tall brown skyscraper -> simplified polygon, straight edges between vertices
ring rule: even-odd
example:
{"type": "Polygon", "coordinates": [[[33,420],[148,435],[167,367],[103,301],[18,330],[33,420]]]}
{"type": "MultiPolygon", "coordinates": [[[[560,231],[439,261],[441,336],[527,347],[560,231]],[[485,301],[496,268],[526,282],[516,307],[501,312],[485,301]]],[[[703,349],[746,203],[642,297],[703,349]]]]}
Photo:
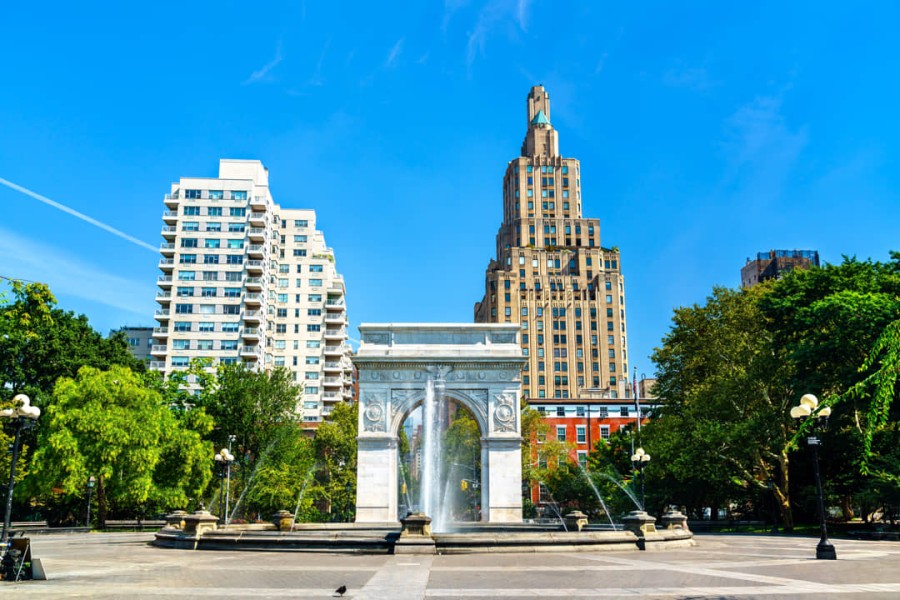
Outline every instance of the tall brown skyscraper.
{"type": "Polygon", "coordinates": [[[602,248],[599,219],[582,218],[580,160],[560,156],[558,132],[551,125],[550,98],[543,86],[532,87],[527,99],[527,129],[520,156],[508,162],[503,184],[503,220],[497,236],[497,256],[487,267],[485,296],[475,307],[475,322],[520,322],[522,326],[522,346],[529,359],[523,374],[523,393],[530,398],[576,398],[600,395],[625,398],[628,380],[625,293],[618,248],[602,248]]]}

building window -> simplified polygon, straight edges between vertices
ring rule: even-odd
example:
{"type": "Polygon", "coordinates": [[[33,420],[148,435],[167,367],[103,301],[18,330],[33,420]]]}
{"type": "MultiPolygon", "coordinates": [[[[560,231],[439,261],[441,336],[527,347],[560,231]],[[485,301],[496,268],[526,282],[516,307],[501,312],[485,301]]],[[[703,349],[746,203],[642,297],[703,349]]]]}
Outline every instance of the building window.
{"type": "Polygon", "coordinates": [[[219,255],[204,254],[204,264],[219,264],[219,255]]]}
{"type": "Polygon", "coordinates": [[[294,227],[299,228],[304,228],[308,227],[308,221],[306,220],[294,220],[294,227]]]}
{"type": "Polygon", "coordinates": [[[220,207],[208,207],[207,211],[207,215],[210,216],[222,216],[222,208],[220,207]]]}
{"type": "Polygon", "coordinates": [[[189,189],[185,191],[185,195],[183,196],[187,199],[201,199],[201,190],[193,189],[189,189]]]}
{"type": "Polygon", "coordinates": [[[229,211],[230,217],[246,217],[246,208],[240,208],[232,207],[229,211]]]}
{"type": "Polygon", "coordinates": [[[228,223],[228,231],[232,233],[241,233],[245,231],[245,223],[228,223]]]}
{"type": "Polygon", "coordinates": [[[560,441],[566,441],[566,426],[557,426],[556,428],[557,440],[560,441]]]}
{"type": "Polygon", "coordinates": [[[199,326],[199,332],[213,332],[215,329],[215,323],[211,322],[202,322],[198,324],[199,326]]]}
{"type": "Polygon", "coordinates": [[[220,248],[221,241],[218,239],[206,239],[205,242],[205,248],[213,249],[217,249],[220,248]]]}
{"type": "Polygon", "coordinates": [[[232,191],[231,194],[231,199],[236,200],[247,200],[247,192],[245,191],[232,191]]]}
{"type": "Polygon", "coordinates": [[[231,265],[236,264],[243,264],[243,255],[226,255],[226,263],[231,265]]]}
{"type": "Polygon", "coordinates": [[[180,245],[183,248],[198,248],[198,238],[182,238],[180,245]]]}
{"type": "Polygon", "coordinates": [[[176,314],[193,314],[193,304],[176,304],[175,309],[176,314]]]}
{"type": "Polygon", "coordinates": [[[176,321],[174,325],[174,332],[191,332],[191,323],[182,321],[176,321]]]}
{"type": "Polygon", "coordinates": [[[601,439],[608,440],[609,440],[610,435],[609,426],[603,425],[601,426],[600,427],[600,435],[601,439]]]}

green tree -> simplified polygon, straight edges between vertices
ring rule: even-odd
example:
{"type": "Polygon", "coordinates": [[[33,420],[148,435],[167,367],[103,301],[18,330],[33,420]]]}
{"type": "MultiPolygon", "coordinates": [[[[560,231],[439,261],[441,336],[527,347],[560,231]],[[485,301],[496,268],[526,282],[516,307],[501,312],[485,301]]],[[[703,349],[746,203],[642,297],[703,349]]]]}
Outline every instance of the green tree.
{"type": "Polygon", "coordinates": [[[316,431],[314,442],[316,462],[319,469],[313,494],[322,507],[326,519],[334,521],[352,521],[355,517],[357,457],[358,404],[339,403],[334,406],[328,421],[323,422],[316,431]]]}
{"type": "Polygon", "coordinates": [[[266,459],[257,465],[252,485],[248,490],[246,500],[250,511],[268,515],[283,509],[297,511],[299,521],[319,520],[313,505],[315,451],[312,440],[295,424],[280,426],[266,459]]]}
{"type": "Polygon", "coordinates": [[[146,387],[141,377],[125,367],[113,366],[107,372],[82,366],[75,379],[61,377],[54,389],[54,400],[47,409],[40,442],[34,456],[29,482],[32,493],[49,497],[54,491],[69,496],[81,496],[89,476],[96,476],[99,523],[104,524],[111,505],[134,511],[152,501],[183,507],[206,486],[210,476],[208,457],[212,455],[212,447],[201,439],[201,432],[211,425],[200,410],[190,417],[192,429],[186,426],[187,417],[176,415],[157,392],[146,387]]]}

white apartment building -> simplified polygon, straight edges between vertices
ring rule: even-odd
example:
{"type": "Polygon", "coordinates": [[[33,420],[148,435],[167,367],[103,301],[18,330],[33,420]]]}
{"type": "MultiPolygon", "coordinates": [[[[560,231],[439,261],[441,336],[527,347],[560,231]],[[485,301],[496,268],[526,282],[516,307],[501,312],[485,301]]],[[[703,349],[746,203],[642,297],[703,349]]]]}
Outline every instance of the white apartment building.
{"type": "Polygon", "coordinates": [[[316,213],[310,209],[283,209],[273,201],[268,185],[268,171],[260,161],[221,159],[218,178],[182,178],[165,197],[162,234],[157,319],[150,367],[167,373],[187,367],[192,358],[208,358],[212,369],[218,364],[242,362],[257,370],[284,366],[305,389],[297,412],[311,425],[329,414],[334,404],[352,398],[352,374],[343,278],[337,273],[333,250],[326,246],[323,233],[316,229],[316,213]]]}

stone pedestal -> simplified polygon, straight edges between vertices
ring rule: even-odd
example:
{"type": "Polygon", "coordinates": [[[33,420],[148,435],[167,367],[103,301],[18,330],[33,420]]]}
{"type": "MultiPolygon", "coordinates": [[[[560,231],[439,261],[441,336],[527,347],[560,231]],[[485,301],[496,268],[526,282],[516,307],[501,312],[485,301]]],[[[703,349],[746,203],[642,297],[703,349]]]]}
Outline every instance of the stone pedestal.
{"type": "Polygon", "coordinates": [[[185,525],[184,519],[189,514],[185,511],[181,510],[176,510],[169,514],[165,516],[166,522],[166,526],[178,529],[184,529],[185,525]]]}
{"type": "Polygon", "coordinates": [[[294,523],[294,518],[293,514],[286,510],[280,510],[272,515],[272,521],[278,531],[291,531],[294,523]]]}
{"type": "Polygon", "coordinates": [[[687,518],[684,514],[677,510],[669,510],[662,516],[661,521],[662,526],[667,530],[676,529],[682,530],[686,532],[690,532],[687,522],[687,518]]]}
{"type": "Polygon", "coordinates": [[[580,532],[588,523],[587,515],[580,511],[575,510],[569,513],[564,516],[567,531],[576,531],[580,532]]]}
{"type": "Polygon", "coordinates": [[[183,528],[184,535],[191,535],[199,538],[204,532],[217,529],[218,518],[205,510],[199,510],[183,517],[183,528]]]}
{"type": "Polygon", "coordinates": [[[623,520],[623,524],[626,530],[631,531],[639,538],[637,544],[639,549],[644,550],[648,549],[648,545],[657,542],[663,542],[666,538],[659,534],[656,529],[655,524],[656,518],[643,511],[636,510],[629,513],[623,520]]]}
{"type": "Polygon", "coordinates": [[[411,513],[401,520],[403,526],[402,531],[394,546],[394,554],[435,554],[435,543],[431,535],[431,518],[422,513],[411,513]]]}

